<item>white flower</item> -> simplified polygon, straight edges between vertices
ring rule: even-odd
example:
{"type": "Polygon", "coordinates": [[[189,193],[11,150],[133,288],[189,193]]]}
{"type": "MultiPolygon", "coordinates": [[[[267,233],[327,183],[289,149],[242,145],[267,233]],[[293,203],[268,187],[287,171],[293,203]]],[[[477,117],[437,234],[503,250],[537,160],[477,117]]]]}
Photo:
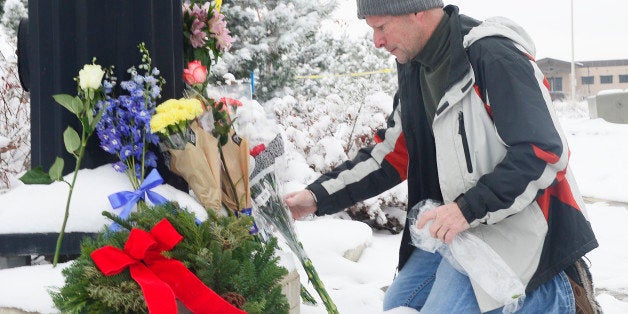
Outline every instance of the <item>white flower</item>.
{"type": "Polygon", "coordinates": [[[98,89],[101,85],[102,79],[105,73],[100,65],[92,64],[86,64],[83,69],[79,71],[79,85],[81,89],[86,90],[89,88],[98,89]]]}

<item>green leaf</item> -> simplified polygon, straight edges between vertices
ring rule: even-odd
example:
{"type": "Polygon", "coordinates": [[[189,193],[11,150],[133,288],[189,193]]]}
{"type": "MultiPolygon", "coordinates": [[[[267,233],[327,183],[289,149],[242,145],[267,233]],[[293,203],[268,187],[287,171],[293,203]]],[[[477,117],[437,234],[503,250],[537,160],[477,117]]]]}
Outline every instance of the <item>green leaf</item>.
{"type": "Polygon", "coordinates": [[[91,134],[92,132],[89,128],[90,124],[89,119],[90,112],[86,112],[80,119],[81,125],[86,134],[91,134]]]}
{"type": "Polygon", "coordinates": [[[50,184],[54,182],[50,177],[49,173],[44,172],[42,167],[39,166],[26,172],[23,176],[18,179],[27,185],[34,184],[50,184]]]}
{"type": "Polygon", "coordinates": [[[95,130],[96,128],[96,126],[100,121],[105,112],[104,107],[102,111],[101,109],[94,118],[90,126],[90,130],[95,130]]]}
{"type": "Polygon", "coordinates": [[[71,112],[78,116],[83,110],[84,106],[80,98],[65,94],[56,94],[58,95],[53,95],[53,97],[57,103],[58,103],[67,109],[71,112]]]}
{"type": "Polygon", "coordinates": [[[57,157],[55,161],[49,170],[49,175],[50,179],[57,181],[61,181],[62,177],[62,173],[64,166],[64,161],[61,157],[57,157]]]}
{"type": "Polygon", "coordinates": [[[81,140],[78,134],[73,128],[68,126],[64,132],[63,134],[65,147],[68,152],[74,155],[76,155],[76,151],[80,148],[81,142],[81,140]]]}
{"type": "Polygon", "coordinates": [[[94,116],[93,111],[87,111],[86,113],[87,121],[87,125],[84,125],[85,130],[86,128],[87,133],[91,133],[91,127],[93,124],[94,116]]]}

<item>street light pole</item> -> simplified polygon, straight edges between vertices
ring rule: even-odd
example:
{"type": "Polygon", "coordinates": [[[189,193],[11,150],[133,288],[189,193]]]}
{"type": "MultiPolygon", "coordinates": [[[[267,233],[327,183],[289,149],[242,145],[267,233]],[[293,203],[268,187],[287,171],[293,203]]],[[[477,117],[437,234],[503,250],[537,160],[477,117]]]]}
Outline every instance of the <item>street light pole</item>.
{"type": "Polygon", "coordinates": [[[571,55],[571,98],[573,103],[577,102],[576,101],[576,81],[575,68],[574,45],[574,7],[573,0],[571,0],[571,55]]]}

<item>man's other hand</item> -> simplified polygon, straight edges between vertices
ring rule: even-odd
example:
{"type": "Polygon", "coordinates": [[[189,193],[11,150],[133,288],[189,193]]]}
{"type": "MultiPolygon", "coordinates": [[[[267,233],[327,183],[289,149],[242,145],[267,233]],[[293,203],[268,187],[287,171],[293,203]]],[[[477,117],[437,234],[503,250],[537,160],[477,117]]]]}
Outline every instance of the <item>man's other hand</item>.
{"type": "Polygon", "coordinates": [[[423,214],[417,225],[419,229],[423,228],[429,220],[434,220],[430,226],[429,231],[433,238],[438,238],[449,245],[457,234],[469,228],[470,226],[456,203],[453,202],[448,204],[440,206],[423,214]]]}

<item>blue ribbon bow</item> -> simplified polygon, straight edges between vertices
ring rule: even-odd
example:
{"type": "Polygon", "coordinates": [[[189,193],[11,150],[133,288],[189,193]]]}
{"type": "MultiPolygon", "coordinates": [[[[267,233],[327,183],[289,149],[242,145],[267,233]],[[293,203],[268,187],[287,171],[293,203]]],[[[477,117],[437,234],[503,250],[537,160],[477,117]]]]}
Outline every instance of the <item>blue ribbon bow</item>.
{"type": "MultiPolygon", "coordinates": [[[[119,215],[120,218],[124,220],[128,217],[133,208],[140,199],[145,200],[147,195],[150,201],[155,205],[160,205],[166,203],[168,200],[156,192],[151,191],[151,189],[160,185],[163,183],[163,179],[155,168],[153,169],[145,179],[138,189],[132,192],[130,191],[124,191],[115,193],[108,196],[108,198],[113,209],[123,207],[119,215]]],[[[120,226],[116,223],[114,223],[110,226],[110,230],[115,231],[119,230],[120,226]]]]}

